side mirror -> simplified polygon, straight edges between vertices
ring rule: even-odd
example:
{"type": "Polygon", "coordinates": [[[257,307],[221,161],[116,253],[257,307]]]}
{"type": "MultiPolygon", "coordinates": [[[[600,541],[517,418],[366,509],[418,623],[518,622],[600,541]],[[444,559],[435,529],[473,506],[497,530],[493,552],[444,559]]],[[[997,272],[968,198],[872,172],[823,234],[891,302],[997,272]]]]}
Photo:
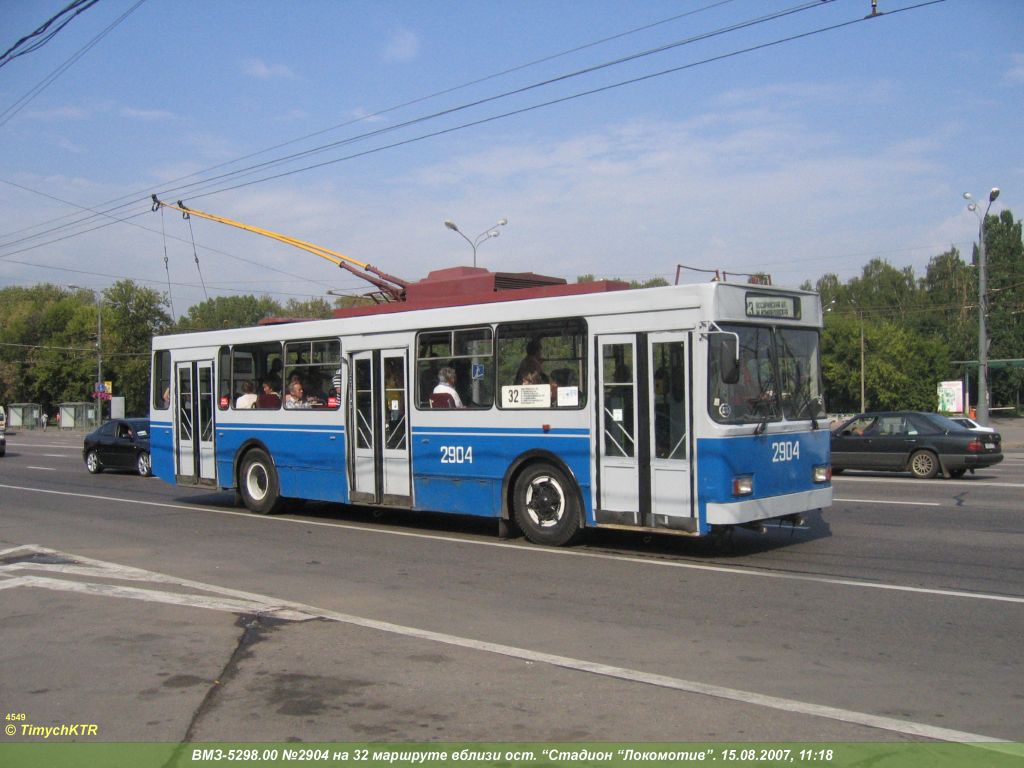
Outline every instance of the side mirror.
{"type": "Polygon", "coordinates": [[[721,382],[728,384],[738,383],[740,370],[739,363],[739,350],[737,334],[725,332],[715,332],[710,335],[712,350],[719,372],[721,382]]]}

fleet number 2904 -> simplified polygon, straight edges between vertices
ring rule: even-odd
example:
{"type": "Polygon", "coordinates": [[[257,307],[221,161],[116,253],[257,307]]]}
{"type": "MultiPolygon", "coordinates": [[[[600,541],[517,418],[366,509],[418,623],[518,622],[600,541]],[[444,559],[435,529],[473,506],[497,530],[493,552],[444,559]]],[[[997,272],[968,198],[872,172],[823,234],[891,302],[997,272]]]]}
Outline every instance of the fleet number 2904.
{"type": "Polygon", "coordinates": [[[797,441],[781,441],[773,443],[772,463],[789,462],[800,458],[800,443],[797,441]]]}
{"type": "Polygon", "coordinates": [[[472,446],[440,446],[441,460],[441,464],[458,464],[473,463],[473,450],[472,446]]]}

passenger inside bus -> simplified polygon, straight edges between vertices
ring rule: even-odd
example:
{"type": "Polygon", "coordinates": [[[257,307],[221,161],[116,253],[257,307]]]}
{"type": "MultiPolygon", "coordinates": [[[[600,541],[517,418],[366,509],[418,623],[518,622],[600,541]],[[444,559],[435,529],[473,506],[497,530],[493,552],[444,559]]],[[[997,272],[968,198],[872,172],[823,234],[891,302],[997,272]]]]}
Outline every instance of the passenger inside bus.
{"type": "Polygon", "coordinates": [[[449,366],[444,366],[438,372],[438,382],[429,397],[431,408],[464,408],[464,403],[455,387],[457,376],[455,369],[449,366]]]}
{"type": "Polygon", "coordinates": [[[262,383],[262,391],[257,397],[257,402],[256,407],[262,409],[278,409],[281,405],[280,395],[276,391],[279,385],[275,379],[269,378],[262,383]]]}
{"type": "Polygon", "coordinates": [[[251,381],[246,380],[241,382],[240,387],[242,393],[236,400],[235,405],[236,409],[250,409],[255,407],[258,399],[257,395],[253,392],[253,385],[251,381]]]}
{"type": "Polygon", "coordinates": [[[534,338],[526,345],[526,355],[520,364],[515,376],[515,380],[525,384],[524,377],[530,374],[537,374],[541,380],[537,383],[548,383],[548,377],[543,370],[543,358],[541,354],[541,340],[538,338],[534,338]]]}
{"type": "Polygon", "coordinates": [[[308,409],[314,407],[323,405],[323,401],[315,396],[306,396],[301,381],[297,376],[293,376],[287,393],[285,397],[284,405],[286,409],[308,409]]]}

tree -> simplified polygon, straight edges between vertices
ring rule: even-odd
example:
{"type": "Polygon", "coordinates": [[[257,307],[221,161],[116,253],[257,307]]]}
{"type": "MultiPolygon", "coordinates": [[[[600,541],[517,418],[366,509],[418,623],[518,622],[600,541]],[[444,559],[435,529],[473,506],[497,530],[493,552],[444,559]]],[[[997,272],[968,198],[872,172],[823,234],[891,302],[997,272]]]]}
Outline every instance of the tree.
{"type": "Polygon", "coordinates": [[[104,328],[103,348],[106,378],[112,381],[115,395],[125,396],[126,414],[148,414],[150,363],[152,336],[168,332],[173,322],[166,310],[167,302],[164,295],[154,290],[140,287],[129,280],[121,280],[103,292],[104,328]]]}
{"type": "Polygon", "coordinates": [[[277,302],[269,298],[245,295],[241,296],[219,296],[190,307],[188,313],[178,321],[176,331],[185,332],[240,327],[253,326],[266,317],[282,316],[286,313],[277,302]]]}

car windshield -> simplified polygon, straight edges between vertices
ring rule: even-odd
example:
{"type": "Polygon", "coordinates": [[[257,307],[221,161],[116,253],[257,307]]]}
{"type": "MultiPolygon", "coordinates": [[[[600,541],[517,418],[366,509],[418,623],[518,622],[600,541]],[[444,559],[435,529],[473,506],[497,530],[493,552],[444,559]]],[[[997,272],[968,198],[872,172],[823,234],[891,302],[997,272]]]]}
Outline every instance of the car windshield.
{"type": "Polygon", "coordinates": [[[739,336],[739,377],[736,383],[723,383],[719,368],[720,362],[714,353],[709,350],[709,413],[718,423],[733,424],[767,421],[820,419],[825,416],[820,374],[819,336],[816,330],[724,325],[721,330],[739,336]]]}

